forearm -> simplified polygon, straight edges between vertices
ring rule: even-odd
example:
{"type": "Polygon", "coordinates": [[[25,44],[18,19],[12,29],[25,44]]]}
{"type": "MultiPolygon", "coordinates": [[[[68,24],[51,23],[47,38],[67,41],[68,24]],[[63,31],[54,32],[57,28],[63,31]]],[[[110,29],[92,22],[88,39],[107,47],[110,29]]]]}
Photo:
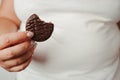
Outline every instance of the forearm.
{"type": "Polygon", "coordinates": [[[12,21],[6,18],[1,18],[0,16],[0,35],[6,33],[14,32],[18,31],[18,26],[12,21]]]}

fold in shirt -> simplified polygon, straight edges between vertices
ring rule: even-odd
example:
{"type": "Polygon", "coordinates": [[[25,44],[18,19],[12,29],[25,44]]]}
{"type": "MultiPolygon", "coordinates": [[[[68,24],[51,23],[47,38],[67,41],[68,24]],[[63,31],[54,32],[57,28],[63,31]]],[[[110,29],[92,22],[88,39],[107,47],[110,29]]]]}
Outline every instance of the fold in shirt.
{"type": "Polygon", "coordinates": [[[115,78],[115,76],[119,75],[117,73],[119,65],[119,56],[118,58],[119,53],[120,43],[120,32],[116,24],[116,23],[120,18],[120,0],[66,0],[53,0],[49,1],[43,0],[15,0],[15,10],[17,15],[22,22],[21,26],[21,30],[25,30],[25,23],[27,19],[31,14],[35,13],[39,15],[41,19],[42,19],[49,22],[49,21],[53,22],[55,26],[54,31],[50,39],[42,43],[38,43],[38,45],[34,53],[32,62],[28,67],[27,69],[19,73],[18,74],[18,80],[27,80],[25,79],[34,80],[87,80],[120,80],[115,78]],[[44,65],[40,61],[40,57],[44,55],[47,59],[47,61],[44,65]]]}

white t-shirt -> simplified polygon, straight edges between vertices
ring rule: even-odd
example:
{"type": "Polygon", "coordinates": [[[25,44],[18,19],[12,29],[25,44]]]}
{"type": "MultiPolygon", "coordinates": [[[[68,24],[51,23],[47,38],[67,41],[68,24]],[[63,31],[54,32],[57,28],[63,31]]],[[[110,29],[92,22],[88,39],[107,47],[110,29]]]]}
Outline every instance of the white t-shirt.
{"type": "Polygon", "coordinates": [[[19,73],[18,74],[18,80],[120,80],[114,77],[120,74],[117,74],[118,68],[120,66],[119,61],[119,56],[120,40],[120,32],[116,24],[116,23],[120,18],[120,0],[15,0],[15,10],[18,17],[19,17],[22,22],[21,26],[21,30],[25,30],[25,23],[27,19],[31,14],[35,13],[39,15],[41,19],[52,22],[55,24],[55,28],[53,33],[49,40],[48,40],[44,42],[39,42],[34,54],[32,62],[27,69],[19,73]],[[48,59],[47,60],[44,64],[40,62],[40,56],[44,56],[48,59]]]}

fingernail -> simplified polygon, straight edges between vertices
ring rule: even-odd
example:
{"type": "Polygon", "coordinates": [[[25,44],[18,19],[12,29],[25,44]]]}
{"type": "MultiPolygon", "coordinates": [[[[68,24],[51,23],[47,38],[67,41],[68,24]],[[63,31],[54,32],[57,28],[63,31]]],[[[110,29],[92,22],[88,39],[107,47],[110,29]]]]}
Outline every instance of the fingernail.
{"type": "Polygon", "coordinates": [[[29,31],[27,31],[27,36],[28,38],[32,38],[34,35],[34,33],[29,31]]]}

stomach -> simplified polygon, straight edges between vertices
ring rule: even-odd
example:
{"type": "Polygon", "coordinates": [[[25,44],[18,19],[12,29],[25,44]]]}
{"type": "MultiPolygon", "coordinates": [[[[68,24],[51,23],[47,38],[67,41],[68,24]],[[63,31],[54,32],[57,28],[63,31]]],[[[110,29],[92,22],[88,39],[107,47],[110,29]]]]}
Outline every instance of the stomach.
{"type": "Polygon", "coordinates": [[[35,63],[34,67],[43,67],[47,69],[44,69],[49,71],[49,67],[50,69],[50,71],[56,71],[61,72],[66,70],[66,71],[79,69],[80,70],[89,70],[93,69],[97,67],[104,67],[114,62],[117,58],[119,52],[120,44],[120,32],[116,24],[109,19],[108,19],[98,16],[90,14],[66,14],[63,13],[63,14],[58,15],[60,14],[54,15],[56,14],[50,14],[47,16],[43,17],[46,21],[50,20],[55,24],[55,28],[53,33],[49,40],[48,40],[44,42],[38,43],[33,59],[33,64],[35,63]],[[44,66],[40,61],[40,56],[44,56],[48,59],[47,60],[44,64],[44,66]]]}
{"type": "MultiPolygon", "coordinates": [[[[119,65],[119,58],[120,38],[120,32],[115,22],[110,19],[105,18],[100,16],[86,13],[64,13],[56,14],[52,13],[50,14],[42,15],[42,19],[46,21],[50,20],[54,23],[55,27],[52,35],[47,41],[43,42],[39,42],[37,47],[34,53],[32,62],[28,68],[24,71],[25,73],[30,71],[40,76],[44,75],[48,75],[54,77],[59,76],[58,79],[61,75],[62,76],[62,80],[64,80],[63,78],[70,80],[71,78],[74,79],[78,80],[80,79],[87,80],[89,79],[84,79],[87,77],[92,80],[113,80],[113,78],[119,65]],[[41,56],[46,58],[46,60],[43,64],[41,61],[41,56]],[[107,77],[109,79],[106,79],[106,75],[107,77]]],[[[24,30],[24,26],[21,26],[23,30],[24,30]]],[[[26,23],[21,23],[24,24],[26,23]]]]}

